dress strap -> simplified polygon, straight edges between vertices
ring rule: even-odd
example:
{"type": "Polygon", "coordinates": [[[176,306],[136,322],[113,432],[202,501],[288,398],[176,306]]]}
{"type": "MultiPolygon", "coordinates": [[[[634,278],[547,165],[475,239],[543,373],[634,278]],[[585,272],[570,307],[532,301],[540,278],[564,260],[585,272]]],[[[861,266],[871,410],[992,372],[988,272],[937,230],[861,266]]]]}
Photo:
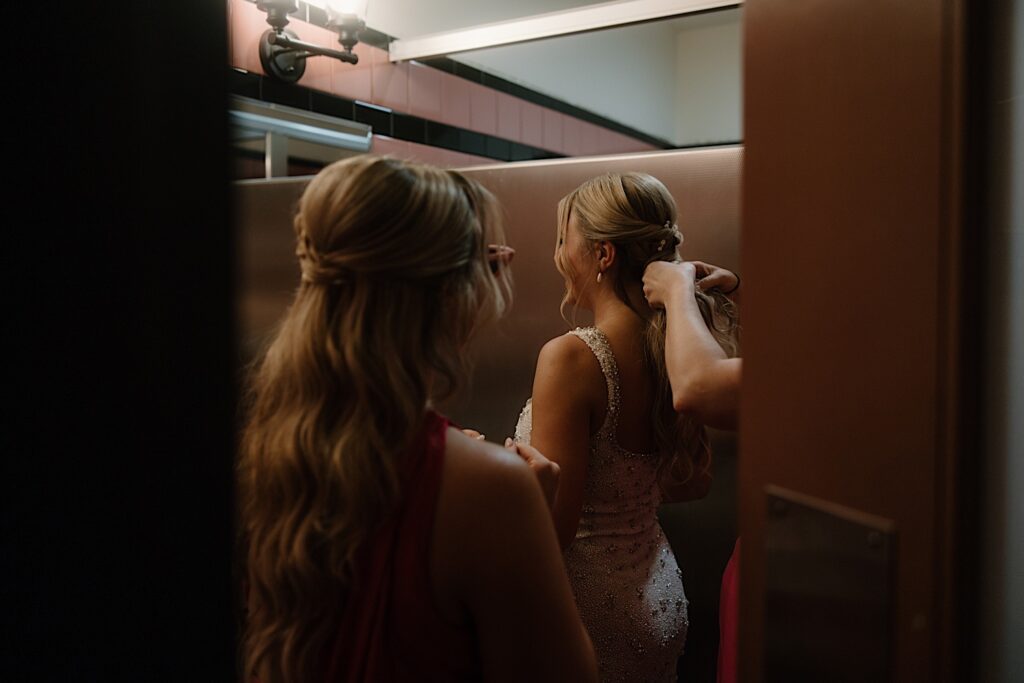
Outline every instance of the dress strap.
{"type": "Polygon", "coordinates": [[[596,327],[577,328],[568,333],[581,339],[590,349],[596,357],[607,383],[608,392],[607,415],[600,431],[614,437],[616,433],[617,422],[620,406],[620,388],[617,364],[609,342],[606,336],[596,327]]]}

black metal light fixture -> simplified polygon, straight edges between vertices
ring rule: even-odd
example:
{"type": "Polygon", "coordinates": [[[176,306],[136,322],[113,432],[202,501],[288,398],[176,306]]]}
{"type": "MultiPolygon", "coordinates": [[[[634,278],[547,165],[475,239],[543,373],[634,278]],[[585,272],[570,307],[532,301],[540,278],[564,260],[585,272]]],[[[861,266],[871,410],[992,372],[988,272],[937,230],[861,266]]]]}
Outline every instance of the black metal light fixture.
{"type": "Polygon", "coordinates": [[[289,22],[289,15],[298,10],[296,0],[257,0],[257,7],[267,14],[267,23],[272,27],[261,36],[259,50],[261,63],[267,74],[279,80],[290,83],[298,81],[304,73],[307,58],[314,56],[327,56],[352,64],[358,63],[358,56],[352,51],[359,39],[359,32],[365,28],[365,22],[360,17],[359,8],[365,14],[366,0],[328,0],[324,5],[328,15],[328,27],[338,33],[338,40],[344,50],[335,50],[299,40],[297,34],[285,27],[289,22]]]}

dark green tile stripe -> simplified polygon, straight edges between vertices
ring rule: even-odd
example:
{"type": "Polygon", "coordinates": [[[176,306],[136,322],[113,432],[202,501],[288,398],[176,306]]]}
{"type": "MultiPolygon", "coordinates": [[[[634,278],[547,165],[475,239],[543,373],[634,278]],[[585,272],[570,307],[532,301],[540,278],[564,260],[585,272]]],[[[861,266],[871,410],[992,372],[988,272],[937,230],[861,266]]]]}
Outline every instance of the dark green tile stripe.
{"type": "Polygon", "coordinates": [[[503,161],[514,161],[561,158],[565,155],[501,138],[367,104],[293,84],[284,84],[262,75],[229,67],[229,93],[301,109],[370,125],[375,133],[398,139],[503,161]]]}

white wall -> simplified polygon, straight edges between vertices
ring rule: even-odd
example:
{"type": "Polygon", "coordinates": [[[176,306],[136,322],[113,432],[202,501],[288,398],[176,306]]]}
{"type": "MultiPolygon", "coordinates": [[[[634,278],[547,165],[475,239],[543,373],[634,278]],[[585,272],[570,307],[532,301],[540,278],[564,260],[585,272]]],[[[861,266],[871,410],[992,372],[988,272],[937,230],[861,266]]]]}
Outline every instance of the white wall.
{"type": "Polygon", "coordinates": [[[675,32],[669,23],[653,23],[644,25],[616,28],[594,33],[566,36],[548,40],[463,53],[452,57],[464,62],[663,139],[671,143],[675,138],[675,32]]]}
{"type": "Polygon", "coordinates": [[[1024,675],[1024,105],[1024,11],[1021,0],[999,0],[990,8],[993,19],[990,108],[988,203],[991,214],[988,228],[986,390],[983,489],[983,512],[980,653],[979,680],[989,683],[1018,683],[1024,675]]]}
{"type": "Polygon", "coordinates": [[[677,80],[675,111],[675,138],[678,145],[690,145],[741,141],[742,137],[742,15],[740,9],[704,16],[702,22],[695,22],[679,31],[676,36],[677,80]]]}
{"type": "MultiPolygon", "coordinates": [[[[733,9],[647,24],[452,55],[453,58],[681,146],[742,140],[741,64],[741,9],[733,9]]],[[[366,19],[368,25],[400,39],[594,4],[595,0],[453,0],[370,0],[366,19]]]]}

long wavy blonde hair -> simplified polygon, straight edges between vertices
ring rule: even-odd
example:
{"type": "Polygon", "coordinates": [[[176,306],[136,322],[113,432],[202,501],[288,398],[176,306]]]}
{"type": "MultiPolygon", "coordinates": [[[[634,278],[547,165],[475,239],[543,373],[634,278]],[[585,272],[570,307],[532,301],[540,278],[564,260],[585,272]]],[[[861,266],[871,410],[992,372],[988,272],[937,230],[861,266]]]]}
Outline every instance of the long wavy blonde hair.
{"type": "MultiPolygon", "coordinates": [[[[572,266],[564,248],[571,214],[575,217],[587,251],[596,243],[606,241],[616,246],[616,266],[613,285],[617,297],[646,322],[644,329],[645,362],[656,388],[652,413],[652,426],[658,452],[663,454],[662,467],[669,467],[673,480],[685,482],[698,472],[709,474],[711,463],[710,443],[705,428],[690,416],[676,414],[672,409],[672,392],[665,363],[666,316],[664,310],[653,310],[645,305],[638,309],[628,295],[627,286],[641,282],[646,265],[655,261],[680,262],[677,248],[683,239],[677,225],[678,213],[676,202],[663,183],[651,175],[640,173],[604,174],[585,182],[559,202],[556,250],[556,263],[562,272],[572,275],[572,266]]],[[[715,289],[705,292],[697,289],[696,299],[702,316],[711,333],[728,356],[738,355],[739,327],[735,305],[723,294],[715,289]]],[[[569,319],[564,310],[574,293],[567,291],[562,303],[563,318],[569,319]]]]}
{"type": "Polygon", "coordinates": [[[508,269],[492,273],[487,260],[488,244],[504,242],[496,201],[483,187],[458,173],[386,158],[365,156],[333,163],[313,178],[300,199],[294,222],[302,278],[294,299],[266,353],[251,373],[238,468],[240,529],[249,604],[240,657],[244,678],[257,675],[261,683],[308,682],[322,677],[325,651],[352,582],[354,556],[366,539],[393,510],[402,494],[398,463],[424,419],[428,406],[449,396],[466,374],[464,347],[476,329],[504,311],[512,299],[508,269]]]}

